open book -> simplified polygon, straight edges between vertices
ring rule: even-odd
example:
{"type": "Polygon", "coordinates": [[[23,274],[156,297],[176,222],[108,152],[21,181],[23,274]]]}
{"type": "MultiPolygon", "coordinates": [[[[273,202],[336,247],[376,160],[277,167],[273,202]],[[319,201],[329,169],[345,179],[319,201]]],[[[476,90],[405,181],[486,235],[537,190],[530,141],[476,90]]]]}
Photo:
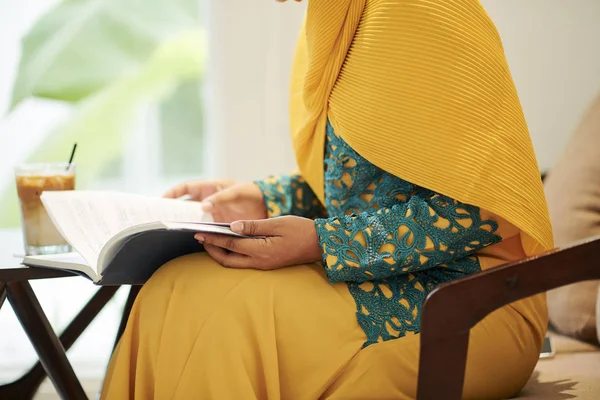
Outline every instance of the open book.
{"type": "Polygon", "coordinates": [[[48,191],[41,195],[42,202],[55,226],[76,252],[63,254],[34,256],[25,256],[23,265],[71,270],[89,278],[95,283],[105,285],[142,284],[163,264],[174,258],[203,250],[202,246],[193,238],[196,232],[209,232],[235,236],[240,236],[231,231],[228,224],[214,223],[209,215],[203,213],[198,202],[194,202],[117,193],[88,191],[48,191]]]}

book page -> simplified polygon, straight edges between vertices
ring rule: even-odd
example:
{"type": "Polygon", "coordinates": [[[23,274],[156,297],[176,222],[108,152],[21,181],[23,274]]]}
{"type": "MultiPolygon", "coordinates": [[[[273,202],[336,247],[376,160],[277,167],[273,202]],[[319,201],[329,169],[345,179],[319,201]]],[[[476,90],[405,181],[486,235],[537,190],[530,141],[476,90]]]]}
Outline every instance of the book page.
{"type": "Polygon", "coordinates": [[[203,213],[198,202],[194,202],[118,193],[89,191],[48,191],[41,195],[42,201],[52,220],[65,239],[75,248],[96,271],[98,256],[102,248],[110,238],[125,229],[138,224],[163,221],[198,222],[211,221],[210,216],[203,213]]]}

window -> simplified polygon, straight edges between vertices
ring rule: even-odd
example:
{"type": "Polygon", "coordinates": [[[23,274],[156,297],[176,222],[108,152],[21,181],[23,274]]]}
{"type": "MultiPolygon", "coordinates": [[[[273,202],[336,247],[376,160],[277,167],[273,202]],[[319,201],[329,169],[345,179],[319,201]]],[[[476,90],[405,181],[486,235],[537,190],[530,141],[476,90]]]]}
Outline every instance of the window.
{"type": "Polygon", "coordinates": [[[156,194],[170,183],[202,174],[204,159],[201,152],[205,129],[203,89],[204,77],[205,34],[203,24],[203,2],[188,0],[140,2],[131,0],[117,1],[61,3],[51,0],[3,3],[1,17],[4,54],[0,78],[0,108],[4,113],[11,105],[11,92],[13,88],[17,105],[1,123],[0,152],[3,173],[0,177],[0,228],[15,228],[19,223],[12,171],[13,165],[23,161],[65,161],[74,140],[78,142],[78,153],[75,160],[78,165],[77,187],[81,189],[96,188],[142,192],[156,194]],[[25,51],[21,54],[20,40],[27,31],[25,51]],[[46,99],[32,98],[31,94],[41,97],[46,99]]]}

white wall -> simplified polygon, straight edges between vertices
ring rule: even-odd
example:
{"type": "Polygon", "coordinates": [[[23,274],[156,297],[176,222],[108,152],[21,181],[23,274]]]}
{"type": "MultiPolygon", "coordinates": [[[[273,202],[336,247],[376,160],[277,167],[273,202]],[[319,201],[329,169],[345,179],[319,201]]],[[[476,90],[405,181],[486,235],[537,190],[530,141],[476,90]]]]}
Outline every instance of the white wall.
{"type": "Polygon", "coordinates": [[[523,106],[541,168],[545,169],[552,166],[569,136],[574,130],[587,106],[600,91],[600,0],[481,0],[496,24],[504,43],[506,53],[523,106]]]}
{"type": "Polygon", "coordinates": [[[207,98],[210,144],[207,148],[209,158],[207,163],[208,175],[247,180],[274,174],[290,172],[296,166],[291,146],[288,113],[289,78],[297,36],[304,15],[305,3],[288,2],[283,4],[270,0],[230,0],[224,1],[216,0],[210,2],[209,39],[208,91],[207,98]]]}

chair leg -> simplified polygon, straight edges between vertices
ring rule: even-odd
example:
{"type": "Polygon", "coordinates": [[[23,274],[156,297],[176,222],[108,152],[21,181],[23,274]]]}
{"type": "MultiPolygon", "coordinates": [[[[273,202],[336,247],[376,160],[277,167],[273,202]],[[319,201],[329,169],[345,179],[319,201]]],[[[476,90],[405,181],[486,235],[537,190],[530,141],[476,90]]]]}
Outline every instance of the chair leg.
{"type": "Polygon", "coordinates": [[[469,340],[470,332],[466,331],[458,335],[435,340],[431,340],[430,336],[421,336],[421,344],[419,370],[417,388],[417,400],[436,400],[440,398],[440,391],[437,385],[431,382],[443,385],[451,395],[444,395],[444,400],[460,400],[463,388],[464,380],[464,372],[466,368],[466,358],[469,340]],[[443,353],[444,359],[438,356],[443,353]],[[437,359],[437,363],[432,362],[437,359]]]}

